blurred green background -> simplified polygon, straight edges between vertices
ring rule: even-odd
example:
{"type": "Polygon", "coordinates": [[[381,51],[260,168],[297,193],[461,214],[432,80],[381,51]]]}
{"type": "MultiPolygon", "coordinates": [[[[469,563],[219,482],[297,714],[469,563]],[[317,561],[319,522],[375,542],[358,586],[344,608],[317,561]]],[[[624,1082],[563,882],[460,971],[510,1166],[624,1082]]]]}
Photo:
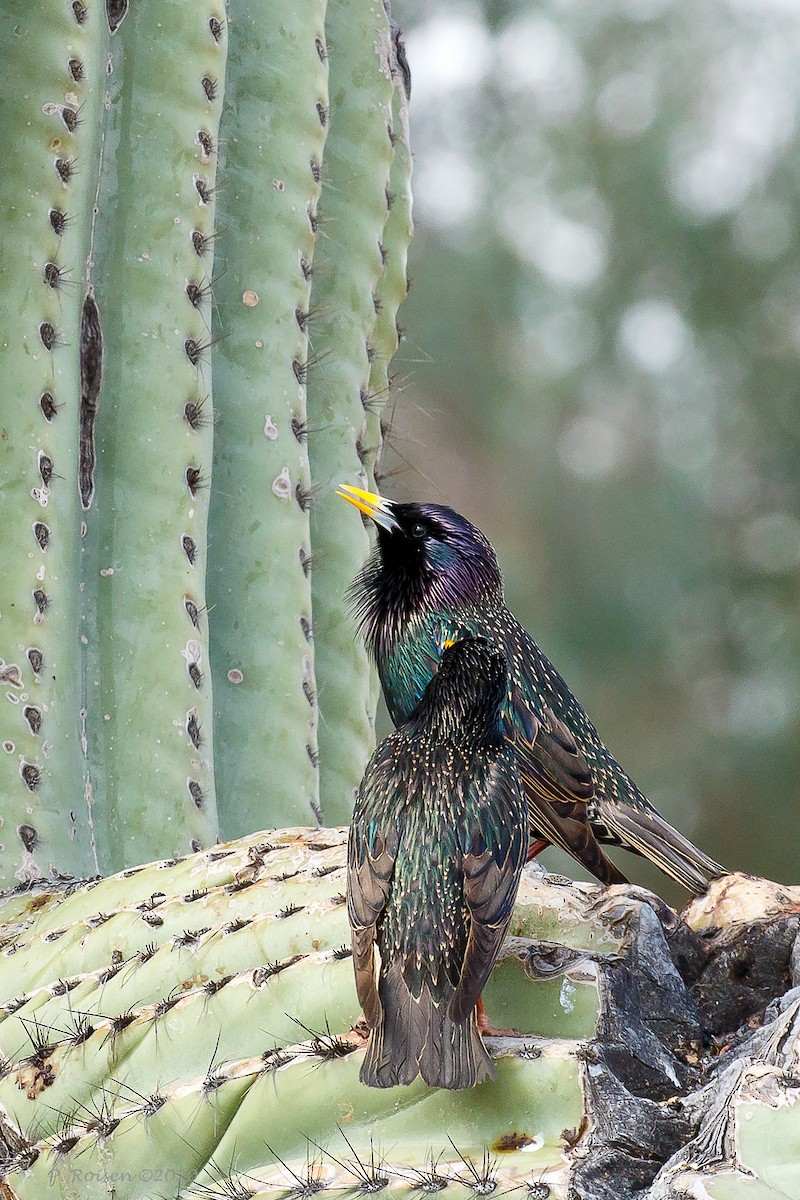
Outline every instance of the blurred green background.
{"type": "MultiPolygon", "coordinates": [[[[500,553],[511,607],[570,683],[616,756],[665,815],[727,866],[797,882],[800,701],[800,245],[798,233],[800,62],[800,7],[795,0],[484,0],[394,0],[393,14],[405,31],[411,72],[416,236],[411,258],[412,292],[400,315],[408,334],[395,361],[394,425],[380,489],[396,497],[438,500],[463,511],[484,529],[500,553]]],[[[648,867],[618,854],[622,867],[674,900],[680,893],[648,867]]],[[[566,860],[550,850],[546,865],[575,873],[566,860]]]]}

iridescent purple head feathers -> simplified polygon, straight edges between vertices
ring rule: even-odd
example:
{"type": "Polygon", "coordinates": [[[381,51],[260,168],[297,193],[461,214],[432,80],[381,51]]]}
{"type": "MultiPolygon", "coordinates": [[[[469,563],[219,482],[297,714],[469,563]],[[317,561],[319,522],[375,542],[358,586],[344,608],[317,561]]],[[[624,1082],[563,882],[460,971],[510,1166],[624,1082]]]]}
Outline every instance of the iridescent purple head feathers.
{"type": "Polygon", "coordinates": [[[465,607],[502,605],[502,578],[494,550],[486,537],[471,522],[448,507],[426,503],[396,503],[359,491],[357,506],[376,521],[378,536],[376,548],[352,585],[350,599],[370,650],[380,652],[381,643],[392,642],[402,629],[427,615],[453,613],[465,607]]]}

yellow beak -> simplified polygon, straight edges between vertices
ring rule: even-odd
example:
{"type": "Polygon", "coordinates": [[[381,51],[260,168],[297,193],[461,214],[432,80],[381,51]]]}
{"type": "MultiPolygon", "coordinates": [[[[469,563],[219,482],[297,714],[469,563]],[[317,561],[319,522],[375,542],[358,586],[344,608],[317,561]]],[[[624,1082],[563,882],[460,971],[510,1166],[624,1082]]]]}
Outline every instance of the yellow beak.
{"type": "Polygon", "coordinates": [[[344,499],[370,518],[377,524],[388,531],[393,531],[400,527],[392,512],[392,502],[379,495],[348,484],[341,484],[336,490],[336,495],[344,499]]]}

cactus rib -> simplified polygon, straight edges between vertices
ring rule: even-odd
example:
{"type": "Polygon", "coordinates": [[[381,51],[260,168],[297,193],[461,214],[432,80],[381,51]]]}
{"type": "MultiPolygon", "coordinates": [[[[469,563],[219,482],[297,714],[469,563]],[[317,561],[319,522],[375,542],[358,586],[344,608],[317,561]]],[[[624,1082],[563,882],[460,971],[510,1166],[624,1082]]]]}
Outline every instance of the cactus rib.
{"type": "Polygon", "coordinates": [[[97,124],[93,111],[101,106],[103,51],[108,34],[101,12],[93,9],[79,24],[71,7],[61,0],[5,5],[0,12],[0,32],[9,51],[0,79],[0,97],[7,140],[5,165],[0,174],[0,204],[7,227],[0,262],[0,365],[9,394],[0,419],[0,490],[6,499],[0,581],[0,792],[2,796],[0,872],[6,879],[37,877],[52,868],[84,874],[97,869],[90,809],[79,800],[83,793],[79,706],[80,676],[77,575],[80,510],[76,486],[80,398],[77,359],[94,187],[90,165],[96,156],[97,124]]]}
{"type": "Polygon", "coordinates": [[[169,5],[147,0],[131,7],[113,35],[92,276],[104,346],[101,384],[93,424],[95,478],[81,480],[86,526],[83,565],[83,633],[88,647],[84,707],[87,713],[87,788],[104,820],[96,826],[101,859],[114,868],[147,855],[156,829],[163,846],[180,853],[215,842],[218,830],[211,760],[212,714],[204,592],[208,490],[201,484],[211,470],[210,343],[211,305],[206,286],[212,267],[218,129],[224,83],[226,43],[224,13],[215,0],[200,10],[192,0],[177,0],[169,5]],[[142,503],[143,479],[149,496],[142,503]]]}
{"type": "Polygon", "coordinates": [[[316,672],[320,717],[321,806],[326,825],[346,821],[373,742],[373,714],[368,663],[354,647],[354,630],[342,598],[369,550],[366,531],[339,511],[332,488],[341,480],[366,481],[360,458],[365,428],[364,400],[368,394],[375,311],[373,294],[382,271],[380,240],[387,217],[387,194],[392,153],[390,137],[392,93],[389,21],[381,0],[345,0],[329,7],[326,29],[329,57],[330,125],[322,167],[323,185],[318,217],[324,237],[317,249],[312,289],[311,356],[308,371],[309,454],[316,495],[310,518],[315,566],[312,577],[316,672]]]}
{"type": "Polygon", "coordinates": [[[394,89],[392,104],[392,160],[388,190],[389,208],[381,240],[383,270],[374,292],[376,319],[371,341],[372,355],[366,410],[366,427],[362,460],[369,481],[368,486],[377,490],[378,463],[389,422],[388,403],[392,382],[388,368],[401,340],[397,318],[398,311],[408,292],[408,252],[413,232],[411,180],[412,164],[409,135],[407,86],[406,77],[398,63],[398,53],[403,54],[400,30],[392,26],[392,74],[394,89]]]}
{"type": "Polygon", "coordinates": [[[324,47],[325,0],[300,0],[289,7],[274,0],[256,6],[239,0],[230,6],[229,60],[222,128],[225,186],[220,202],[214,297],[222,336],[214,361],[215,410],[214,481],[209,533],[209,592],[215,698],[216,764],[222,822],[232,836],[263,825],[269,787],[271,820],[281,824],[317,821],[319,813],[317,727],[311,602],[309,509],[311,493],[307,443],[306,374],[311,275],[316,239],[314,224],[320,189],[320,171],[327,128],[318,115],[328,106],[327,63],[324,47]]]}

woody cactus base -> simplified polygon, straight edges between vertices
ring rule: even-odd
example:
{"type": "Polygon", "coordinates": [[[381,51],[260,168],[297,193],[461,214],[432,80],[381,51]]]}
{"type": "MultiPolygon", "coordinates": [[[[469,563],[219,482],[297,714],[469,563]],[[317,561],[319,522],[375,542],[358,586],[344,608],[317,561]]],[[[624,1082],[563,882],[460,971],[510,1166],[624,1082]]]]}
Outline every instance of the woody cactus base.
{"type": "Polygon", "coordinates": [[[120,1200],[269,1196],[443,1193],[452,1198],[516,1191],[531,1197],[674,1200],[680,1196],[795,1197],[800,1193],[797,1057],[800,1052],[800,991],[788,991],[796,963],[798,897],[739,876],[716,885],[710,901],[693,905],[686,924],[656,898],[636,888],[606,890],[529,870],[522,885],[508,943],[484,996],[496,1034],[487,1040],[498,1066],[498,1079],[465,1093],[438,1092],[423,1085],[377,1092],[358,1083],[365,1033],[358,1020],[343,896],[345,830],[284,830],[264,833],[175,861],[159,862],[82,886],[59,883],[8,892],[2,900],[0,1138],[3,1149],[1,1193],[7,1200],[115,1196],[120,1200]],[[731,996],[731,962],[739,979],[731,996]]]}

